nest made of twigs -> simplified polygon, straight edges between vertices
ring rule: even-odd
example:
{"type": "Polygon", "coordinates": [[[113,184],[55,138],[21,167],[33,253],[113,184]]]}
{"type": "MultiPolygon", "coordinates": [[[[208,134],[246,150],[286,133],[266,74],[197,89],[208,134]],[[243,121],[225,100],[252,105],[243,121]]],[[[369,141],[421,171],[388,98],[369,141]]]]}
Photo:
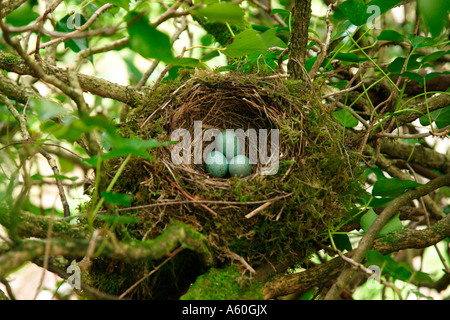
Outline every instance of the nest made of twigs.
{"type": "MultiPolygon", "coordinates": [[[[160,159],[174,171],[182,175],[187,182],[198,185],[203,188],[228,188],[229,180],[225,178],[214,178],[207,174],[203,164],[194,163],[196,146],[209,129],[216,129],[220,131],[230,129],[235,130],[240,129],[245,132],[250,129],[256,130],[265,129],[269,134],[271,129],[280,129],[278,125],[281,118],[285,116],[286,110],[279,100],[275,100],[266,90],[258,90],[254,84],[242,83],[242,79],[230,78],[215,85],[207,82],[197,82],[176,97],[179,102],[168,107],[164,116],[167,120],[163,128],[169,133],[181,128],[188,130],[192,138],[191,143],[191,160],[189,164],[184,163],[177,165],[171,161],[170,156],[174,146],[161,150],[160,159]],[[195,122],[201,122],[201,134],[195,134],[194,129],[195,122]]],[[[270,150],[271,140],[270,134],[266,142],[267,151],[279,152],[280,160],[288,155],[288,150],[282,147],[278,150],[270,150]]],[[[253,166],[253,173],[249,176],[242,178],[247,181],[253,179],[261,173],[262,164],[258,163],[253,166]]],[[[207,144],[202,142],[202,147],[199,151],[202,158],[207,144]]],[[[255,154],[259,154],[259,144],[256,144],[255,154]]],[[[246,155],[249,156],[249,146],[247,140],[246,155]]]]}
{"type": "MultiPolygon", "coordinates": [[[[359,194],[358,181],[351,177],[355,174],[352,151],[343,150],[339,140],[341,133],[326,107],[297,83],[279,79],[270,79],[244,75],[207,73],[195,75],[185,82],[176,85],[168,84],[153,93],[155,97],[145,109],[137,110],[131,115],[123,134],[168,141],[174,129],[184,128],[194,135],[194,121],[202,121],[202,133],[211,128],[220,129],[278,129],[280,133],[279,169],[276,175],[262,175],[256,165],[252,174],[244,178],[214,178],[208,175],[201,164],[174,164],[171,158],[172,146],[152,150],[151,155],[157,160],[154,164],[140,158],[130,162],[129,169],[125,171],[117,182],[115,192],[134,193],[133,205],[142,207],[136,213],[143,223],[133,233],[136,238],[153,238],[160,234],[164,228],[174,220],[186,223],[206,235],[217,257],[225,259],[233,252],[244,258],[253,267],[266,261],[281,262],[292,254],[307,257],[312,251],[312,247],[328,237],[327,230],[336,228],[342,220],[346,208],[359,194]]],[[[115,170],[120,163],[112,164],[110,170],[115,170]]]]}

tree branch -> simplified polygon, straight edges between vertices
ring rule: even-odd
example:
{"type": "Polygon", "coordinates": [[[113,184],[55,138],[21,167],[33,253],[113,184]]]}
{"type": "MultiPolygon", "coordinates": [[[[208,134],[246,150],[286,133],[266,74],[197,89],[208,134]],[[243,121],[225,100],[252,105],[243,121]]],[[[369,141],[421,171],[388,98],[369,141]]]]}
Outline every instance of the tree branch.
{"type": "MultiPolygon", "coordinates": [[[[336,278],[345,266],[346,262],[339,257],[315,267],[304,271],[292,274],[275,275],[262,285],[262,291],[264,295],[264,299],[272,299],[294,293],[305,291],[311,288],[321,286],[325,284],[329,281],[336,278]]],[[[374,241],[372,249],[378,251],[384,255],[401,250],[409,248],[417,248],[415,249],[425,248],[435,244],[450,236],[450,214],[434,225],[423,230],[415,230],[407,229],[400,232],[390,234],[374,241]],[[389,241],[385,240],[389,237],[389,241]]],[[[345,256],[351,257],[354,255],[355,249],[345,256]]]]}
{"type": "MultiPolygon", "coordinates": [[[[107,241],[106,244],[99,240],[95,244],[94,252],[98,255],[112,259],[116,259],[126,261],[134,261],[143,259],[152,260],[158,260],[169,254],[181,245],[190,248],[198,254],[206,267],[211,267],[214,263],[214,258],[209,249],[207,243],[206,238],[192,228],[177,222],[168,226],[162,234],[154,239],[139,242],[127,243],[120,243],[116,241],[107,241]]],[[[4,277],[11,271],[19,267],[26,262],[33,260],[44,255],[47,240],[40,240],[31,239],[24,240],[16,247],[4,253],[0,258],[0,278],[4,277]]],[[[49,251],[51,256],[62,256],[72,258],[72,259],[85,257],[90,249],[91,241],[86,239],[58,239],[52,238],[49,244],[49,251]]]]}
{"type": "Polygon", "coordinates": [[[292,28],[290,41],[288,46],[289,50],[288,72],[293,79],[304,79],[303,72],[301,67],[305,62],[307,49],[308,33],[309,22],[311,17],[311,0],[295,0],[292,12],[292,28]]]}
{"type": "MultiPolygon", "coordinates": [[[[104,98],[110,98],[122,102],[131,106],[135,106],[141,103],[144,99],[144,95],[130,86],[123,86],[100,78],[79,73],[78,76],[82,90],[104,98]]],[[[30,75],[39,78],[39,75],[23,60],[11,54],[0,51],[0,69],[22,75],[30,75]]],[[[45,62],[41,60],[40,64],[43,70],[47,74],[52,75],[68,85],[69,84],[67,71],[64,69],[49,65],[45,62]]]]}
{"type": "MultiPolygon", "coordinates": [[[[388,206],[383,210],[367,231],[360,241],[357,249],[353,252],[352,259],[358,263],[359,263],[364,259],[366,251],[371,249],[374,240],[382,228],[392,216],[398,212],[399,208],[405,205],[412,200],[425,195],[439,188],[450,184],[450,172],[435,179],[424,185],[408,191],[390,202],[388,206]]],[[[341,274],[325,296],[325,300],[330,300],[337,299],[353,275],[353,270],[347,267],[341,274]]]]}
{"type": "Polygon", "coordinates": [[[407,143],[385,139],[378,140],[380,147],[380,152],[387,154],[391,157],[406,160],[409,162],[417,164],[429,169],[434,169],[444,173],[450,172],[450,160],[447,156],[432,149],[426,148],[420,145],[407,144],[407,143]]]}

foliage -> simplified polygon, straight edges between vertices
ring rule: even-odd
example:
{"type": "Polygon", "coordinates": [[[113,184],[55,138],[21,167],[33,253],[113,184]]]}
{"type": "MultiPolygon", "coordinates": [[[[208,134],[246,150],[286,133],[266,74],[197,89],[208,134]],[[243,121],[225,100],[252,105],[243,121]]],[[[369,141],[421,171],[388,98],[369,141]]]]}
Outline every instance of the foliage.
{"type": "Polygon", "coordinates": [[[309,298],[373,297],[366,278],[373,278],[373,267],[381,273],[381,288],[392,288],[395,299],[410,297],[428,298],[422,291],[425,286],[444,296],[448,286],[450,221],[448,204],[450,165],[448,150],[450,91],[448,20],[450,5],[449,1],[348,0],[328,5],[318,0],[303,2],[314,9],[307,34],[291,28],[303,17],[295,15],[299,1],[227,1],[221,0],[123,1],[21,1],[1,3],[0,10],[0,145],[0,223],[5,229],[0,235],[0,281],[8,283],[5,277],[30,260],[66,278],[69,265],[82,266],[84,298],[180,298],[194,281],[184,299],[301,298],[305,292],[309,298]],[[171,164],[169,154],[176,142],[170,140],[170,132],[184,124],[190,129],[197,117],[209,115],[209,126],[220,127],[229,120],[235,126],[271,127],[281,130],[283,157],[277,175],[215,181],[194,165],[180,168],[171,164]],[[427,269],[424,251],[436,250],[441,272],[427,273],[412,263],[415,255],[427,269]],[[307,42],[307,50],[299,60],[291,45],[300,37],[307,42]],[[72,238],[80,244],[78,250],[59,240],[72,238]],[[360,277],[352,277],[351,265],[358,268],[360,277]],[[220,281],[220,291],[207,286],[220,281]],[[243,218],[248,211],[257,216],[250,219],[243,218]],[[330,288],[326,285],[331,279],[337,282],[330,288]],[[45,239],[48,247],[33,238],[45,239]],[[268,201],[281,193],[282,199],[268,201]]]}

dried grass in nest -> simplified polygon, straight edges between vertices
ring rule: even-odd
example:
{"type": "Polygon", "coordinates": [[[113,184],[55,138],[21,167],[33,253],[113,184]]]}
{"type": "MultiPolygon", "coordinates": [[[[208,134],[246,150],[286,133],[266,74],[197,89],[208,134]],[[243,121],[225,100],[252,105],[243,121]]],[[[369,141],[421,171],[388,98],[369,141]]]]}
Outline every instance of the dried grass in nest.
{"type": "Polygon", "coordinates": [[[333,138],[340,135],[331,122],[332,118],[322,107],[319,102],[299,98],[300,92],[291,93],[284,82],[274,79],[266,80],[240,75],[207,74],[194,76],[175,90],[170,91],[164,88],[165,95],[158,96],[150,107],[139,114],[133,120],[139,129],[132,134],[147,138],[155,123],[162,124],[160,134],[153,137],[166,142],[173,131],[180,128],[187,129],[193,138],[194,121],[202,121],[204,131],[211,128],[223,129],[280,129],[280,172],[273,176],[263,176],[255,169],[253,174],[244,178],[212,178],[205,171],[202,165],[188,164],[176,165],[171,161],[171,148],[154,148],[152,156],[158,161],[143,165],[137,158],[130,173],[123,173],[124,189],[116,192],[129,192],[129,185],[143,196],[136,197],[135,205],[152,205],[138,210],[144,225],[136,232],[150,239],[156,236],[173,220],[184,222],[207,236],[219,259],[229,256],[230,250],[246,258],[247,262],[254,267],[268,259],[279,262],[294,252],[307,256],[313,243],[321,240],[326,229],[338,225],[342,216],[342,207],[348,204],[352,196],[347,196],[347,189],[352,188],[347,172],[349,159],[342,155],[338,141],[333,138]]]}
{"type": "MultiPolygon", "coordinates": [[[[245,132],[249,129],[267,129],[269,134],[271,129],[278,129],[280,118],[284,116],[286,110],[280,101],[273,98],[274,92],[266,87],[258,87],[253,83],[243,83],[241,77],[231,77],[222,79],[215,85],[201,80],[182,92],[177,97],[178,104],[173,104],[168,107],[164,116],[167,120],[164,126],[165,130],[170,133],[177,129],[182,128],[188,130],[193,138],[191,142],[191,151],[195,150],[195,144],[199,142],[194,139],[194,121],[202,121],[202,130],[201,135],[197,135],[200,139],[208,129],[217,129],[221,131],[228,129],[241,129],[245,132]]],[[[182,176],[185,181],[194,184],[203,189],[211,188],[224,189],[229,188],[229,181],[225,178],[216,178],[209,176],[205,171],[204,164],[194,164],[194,155],[192,151],[190,164],[175,165],[170,158],[173,147],[161,150],[161,158],[167,166],[170,166],[171,170],[182,176]]],[[[253,166],[253,173],[241,180],[248,181],[260,175],[261,163],[253,166]]],[[[290,153],[280,140],[280,157],[285,157],[290,153]]],[[[208,144],[212,142],[203,142],[201,155],[208,144]]],[[[267,141],[267,150],[270,150],[270,134],[267,141]]],[[[255,153],[259,155],[259,143],[255,153]]],[[[248,157],[248,143],[246,147],[248,157]]]]}

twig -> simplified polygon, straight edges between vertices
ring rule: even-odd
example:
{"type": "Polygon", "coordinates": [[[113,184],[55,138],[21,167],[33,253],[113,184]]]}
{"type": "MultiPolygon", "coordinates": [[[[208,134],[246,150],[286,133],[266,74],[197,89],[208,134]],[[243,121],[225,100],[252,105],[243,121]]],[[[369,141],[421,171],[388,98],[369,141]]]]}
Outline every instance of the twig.
{"type": "Polygon", "coordinates": [[[330,100],[342,109],[348,110],[350,113],[362,123],[364,127],[368,128],[370,127],[369,123],[351,108],[340,102],[336,102],[336,99],[331,99],[329,96],[328,100],[330,100]]]}
{"type": "Polygon", "coordinates": [[[228,257],[233,258],[231,259],[237,260],[242,263],[247,270],[252,274],[256,274],[256,272],[248,263],[243,257],[233,252],[229,251],[230,252],[227,252],[228,257]]]}
{"type": "Polygon", "coordinates": [[[404,139],[419,139],[424,138],[430,136],[439,137],[443,137],[448,136],[446,135],[450,133],[450,125],[449,125],[445,127],[437,130],[425,132],[424,133],[408,134],[395,133],[381,132],[377,134],[377,137],[382,137],[404,139]]]}
{"type": "Polygon", "coordinates": [[[166,176],[166,179],[179,190],[180,190],[181,193],[189,199],[191,200],[195,203],[197,203],[202,207],[213,214],[215,216],[219,215],[213,210],[204,204],[198,201],[175,183],[166,176]]]}
{"type": "MultiPolygon", "coordinates": [[[[30,135],[26,126],[26,121],[24,116],[20,115],[18,111],[14,107],[11,103],[8,98],[1,94],[0,95],[0,100],[6,105],[8,109],[19,124],[22,136],[25,141],[31,141],[30,135]]],[[[61,201],[64,211],[64,216],[67,217],[70,215],[70,210],[65,193],[64,189],[60,180],[56,178],[55,181],[58,188],[59,193],[61,201]]],[[[44,156],[47,160],[52,170],[56,176],[60,175],[59,169],[57,163],[49,153],[42,148],[39,148],[39,153],[44,156]]]]}
{"type": "Polygon", "coordinates": [[[246,215],[245,214],[245,218],[249,219],[257,214],[262,211],[273,203],[272,201],[268,201],[252,211],[246,215]]]}
{"type": "Polygon", "coordinates": [[[145,275],[135,283],[119,296],[119,299],[122,299],[135,288],[142,282],[153,274],[157,272],[160,268],[168,262],[180,252],[185,249],[184,248],[180,246],[174,251],[169,255],[169,257],[164,260],[164,261],[151,271],[145,275]]]}
{"type": "Polygon", "coordinates": [[[333,25],[330,23],[329,16],[334,7],[338,4],[336,3],[331,3],[328,7],[327,12],[325,18],[327,26],[327,31],[325,43],[321,48],[320,52],[317,56],[317,58],[311,69],[309,73],[309,77],[311,78],[315,77],[316,73],[319,69],[323,62],[327,56],[329,47],[331,42],[331,34],[333,30],[333,25]]]}
{"type": "MultiPolygon", "coordinates": [[[[408,191],[390,202],[380,214],[378,217],[372,224],[360,241],[357,249],[353,251],[352,259],[359,263],[364,259],[366,251],[371,249],[374,240],[379,233],[382,227],[386,224],[388,220],[398,212],[399,208],[403,206],[414,199],[421,197],[443,186],[450,184],[450,173],[440,176],[424,185],[408,191]]],[[[332,300],[337,299],[342,291],[349,282],[353,275],[353,271],[345,268],[325,296],[325,300],[332,300]]]]}
{"type": "MultiPolygon", "coordinates": [[[[35,47],[35,54],[39,56],[39,49],[41,37],[42,32],[41,34],[40,28],[41,30],[43,26],[48,15],[56,9],[56,7],[64,0],[55,0],[45,11],[35,22],[39,29],[37,36],[35,47]]],[[[32,35],[31,34],[31,30],[29,34],[28,36],[32,35]]],[[[27,40],[28,42],[28,38],[27,36],[27,40]]],[[[25,45],[26,49],[27,45],[25,45]]]]}
{"type": "MultiPolygon", "coordinates": [[[[421,204],[423,210],[425,214],[425,218],[427,226],[430,227],[431,225],[430,220],[429,213],[426,206],[424,201],[424,197],[420,197],[419,200],[421,204]]],[[[450,273],[450,269],[447,264],[444,257],[443,256],[440,251],[440,250],[436,244],[434,244],[435,249],[444,267],[445,272],[450,273]]],[[[420,181],[418,181],[418,178],[414,169],[406,162],[406,165],[412,174],[413,174],[415,181],[420,183],[420,181]]]]}
{"type": "MultiPolygon", "coordinates": [[[[367,268],[363,265],[344,255],[340,250],[336,249],[337,252],[340,257],[345,261],[349,263],[355,267],[361,270],[370,276],[372,276],[376,274],[377,273],[373,270],[367,268]]],[[[392,284],[380,278],[376,280],[380,282],[384,285],[391,288],[391,289],[395,291],[398,296],[400,300],[403,300],[400,290],[392,284]]]]}
{"type": "Polygon", "coordinates": [[[271,17],[275,20],[283,27],[287,27],[287,25],[281,18],[278,14],[279,13],[271,14],[271,6],[270,0],[269,1],[269,6],[265,6],[265,5],[256,0],[251,0],[249,1],[262,9],[262,10],[271,15],[271,17]]]}
{"type": "MultiPolygon", "coordinates": [[[[61,202],[63,206],[64,216],[65,217],[71,216],[70,215],[70,210],[69,206],[62,183],[58,178],[55,178],[55,182],[57,186],[60,197],[61,202]]],[[[53,172],[56,177],[60,175],[60,172],[57,164],[54,158],[47,151],[40,147],[39,151],[47,160],[53,172]]]]}
{"type": "MultiPolygon", "coordinates": [[[[207,200],[194,200],[188,201],[190,200],[182,201],[162,201],[154,203],[132,207],[122,208],[116,209],[119,211],[128,211],[137,210],[154,207],[172,205],[196,204],[199,203],[225,205],[250,205],[266,203],[268,201],[274,202],[275,201],[288,197],[292,195],[292,193],[291,193],[265,200],[255,201],[242,202],[236,201],[229,201],[207,200]]],[[[100,211],[97,213],[103,213],[107,211],[100,211]]],[[[75,216],[71,216],[70,218],[77,217],[75,216]]],[[[84,215],[79,215],[82,216],[84,215]]]]}
{"type": "Polygon", "coordinates": [[[43,268],[39,284],[37,288],[35,294],[34,299],[35,301],[41,289],[45,276],[45,274],[48,269],[49,258],[51,245],[52,232],[53,228],[54,216],[54,210],[52,210],[52,214],[50,218],[49,224],[47,232],[46,243],[45,247],[44,256],[43,268]]]}
{"type": "Polygon", "coordinates": [[[140,128],[143,128],[153,117],[156,113],[162,110],[168,105],[172,102],[173,99],[179,91],[183,88],[190,82],[195,80],[197,78],[191,78],[184,83],[184,84],[179,87],[173,92],[172,92],[170,97],[167,101],[157,108],[155,110],[141,125],[140,128]]]}
{"type": "Polygon", "coordinates": [[[312,90],[313,94],[316,95],[316,93],[314,87],[312,83],[312,80],[310,76],[305,68],[301,63],[301,62],[294,58],[291,60],[299,65],[302,70],[302,71],[306,77],[306,78],[308,81],[312,90]]]}
{"type": "MultiPolygon", "coordinates": [[[[62,36],[56,39],[54,39],[45,43],[40,45],[37,49],[42,49],[48,46],[52,45],[72,39],[81,35],[82,35],[83,39],[85,37],[91,36],[93,35],[83,34],[81,33],[86,30],[98,17],[100,14],[108,9],[113,6],[112,4],[108,3],[98,9],[86,22],[86,23],[81,26],[72,32],[66,33],[62,36]]],[[[36,49],[32,51],[29,54],[36,52],[36,49]]],[[[42,29],[39,28],[40,33],[42,29]]]]}
{"type": "Polygon", "coordinates": [[[364,82],[359,82],[358,84],[352,87],[346,88],[337,92],[333,92],[329,94],[322,96],[323,99],[337,95],[340,95],[346,92],[352,91],[356,89],[362,85],[363,83],[364,82]]]}

